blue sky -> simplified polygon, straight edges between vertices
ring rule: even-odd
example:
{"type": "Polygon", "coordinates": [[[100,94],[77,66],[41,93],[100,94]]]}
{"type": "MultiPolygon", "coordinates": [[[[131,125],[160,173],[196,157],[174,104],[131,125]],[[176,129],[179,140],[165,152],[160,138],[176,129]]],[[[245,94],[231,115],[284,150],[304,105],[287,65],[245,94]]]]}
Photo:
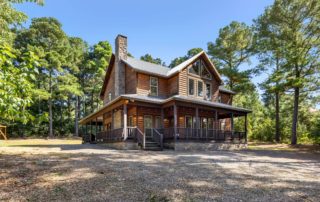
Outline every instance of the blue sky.
{"type": "MultiPolygon", "coordinates": [[[[161,0],[156,1],[148,0],[137,0],[133,1],[125,0],[120,1],[90,0],[45,0],[45,6],[40,6],[30,3],[26,3],[19,5],[15,5],[17,9],[24,12],[31,18],[49,16],[57,18],[63,24],[63,28],[69,36],[76,36],[80,37],[92,45],[102,40],[108,40],[114,47],[114,40],[117,34],[122,34],[128,36],[128,51],[136,57],[149,53],[154,57],[159,57],[167,63],[168,65],[173,58],[185,55],[189,49],[197,47],[207,50],[207,43],[216,39],[219,29],[227,25],[232,21],[238,21],[251,24],[253,19],[260,15],[263,11],[265,7],[272,4],[273,0],[194,0],[161,0]]],[[[262,80],[264,76],[263,75],[252,80],[256,83],[262,80]]],[[[245,64],[242,68],[246,68],[245,64]]]]}

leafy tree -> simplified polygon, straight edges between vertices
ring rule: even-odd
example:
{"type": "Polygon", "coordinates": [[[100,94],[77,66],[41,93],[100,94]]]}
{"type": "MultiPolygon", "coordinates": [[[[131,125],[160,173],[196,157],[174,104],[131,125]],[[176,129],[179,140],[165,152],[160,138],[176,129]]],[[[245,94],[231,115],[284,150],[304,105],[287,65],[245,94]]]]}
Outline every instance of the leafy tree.
{"type": "Polygon", "coordinates": [[[149,54],[145,54],[145,55],[140,57],[140,61],[141,60],[152,63],[161,65],[165,66],[165,63],[163,62],[162,61],[160,58],[154,58],[149,54]]]}
{"type": "Polygon", "coordinates": [[[208,53],[212,58],[217,65],[221,74],[226,77],[226,83],[230,89],[235,91],[240,92],[249,88],[254,89],[250,82],[251,74],[254,72],[251,70],[242,71],[239,69],[240,65],[250,62],[250,58],[254,53],[254,35],[250,27],[243,23],[236,22],[234,21],[229,25],[221,29],[220,29],[218,37],[214,43],[210,42],[208,44],[208,53]]]}
{"type": "Polygon", "coordinates": [[[194,49],[190,49],[185,56],[176,58],[173,60],[171,62],[169,66],[170,67],[172,68],[180,64],[188,59],[201,52],[202,51],[204,51],[200,48],[192,48],[194,49]]]}
{"type": "Polygon", "coordinates": [[[286,81],[284,85],[287,90],[293,90],[294,99],[293,103],[292,126],[291,133],[292,135],[291,144],[297,144],[297,133],[298,115],[300,98],[304,94],[309,94],[311,92],[319,89],[319,69],[320,37],[319,26],[320,14],[320,2],[316,0],[276,0],[274,4],[266,9],[264,13],[260,18],[264,21],[268,22],[265,28],[268,32],[276,33],[282,47],[281,56],[285,61],[283,79],[286,81]]]}
{"type": "Polygon", "coordinates": [[[54,91],[58,89],[57,83],[57,79],[64,70],[62,66],[67,65],[66,59],[70,48],[68,38],[62,29],[60,24],[57,19],[51,18],[33,18],[29,29],[25,29],[18,32],[17,38],[15,42],[15,46],[23,50],[25,49],[34,51],[40,58],[40,65],[39,70],[40,74],[37,81],[42,81],[42,84],[39,83],[39,87],[40,86],[49,93],[48,105],[49,115],[49,136],[52,137],[53,135],[53,101],[55,93],[54,91]]]}

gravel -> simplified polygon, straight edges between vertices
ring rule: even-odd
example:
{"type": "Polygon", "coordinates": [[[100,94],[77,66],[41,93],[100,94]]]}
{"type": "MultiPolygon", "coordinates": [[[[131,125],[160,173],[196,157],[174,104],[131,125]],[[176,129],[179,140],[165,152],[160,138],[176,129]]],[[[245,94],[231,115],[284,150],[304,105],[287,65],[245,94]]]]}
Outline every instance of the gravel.
{"type": "Polygon", "coordinates": [[[237,151],[188,152],[177,152],[169,150],[159,152],[139,151],[126,151],[112,150],[96,145],[64,144],[66,145],[0,147],[0,201],[320,201],[320,153],[289,151],[267,151],[259,150],[237,151]]]}

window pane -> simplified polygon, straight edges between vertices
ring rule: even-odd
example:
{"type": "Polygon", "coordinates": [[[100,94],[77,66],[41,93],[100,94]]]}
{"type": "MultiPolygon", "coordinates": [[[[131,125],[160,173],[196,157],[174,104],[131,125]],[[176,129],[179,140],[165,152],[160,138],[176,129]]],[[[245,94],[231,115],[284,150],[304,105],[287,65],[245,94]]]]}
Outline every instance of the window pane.
{"type": "Polygon", "coordinates": [[[198,81],[198,96],[203,97],[203,83],[200,81],[198,81]]]}
{"type": "Polygon", "coordinates": [[[193,117],[193,128],[197,128],[197,126],[196,119],[197,121],[196,117],[193,117]]]}
{"type": "Polygon", "coordinates": [[[155,128],[157,129],[161,128],[161,117],[156,117],[155,124],[155,128]]]}
{"type": "Polygon", "coordinates": [[[201,128],[206,129],[207,127],[207,118],[201,118],[201,128]]]}
{"type": "Polygon", "coordinates": [[[207,82],[206,87],[206,97],[209,99],[211,99],[211,84],[208,84],[207,82]]]}
{"type": "Polygon", "coordinates": [[[189,95],[194,95],[194,80],[193,79],[189,79],[189,95]]]}
{"type": "Polygon", "coordinates": [[[201,62],[202,66],[201,67],[201,76],[208,79],[211,79],[211,75],[209,71],[207,70],[205,65],[204,62],[201,62]]]}
{"type": "Polygon", "coordinates": [[[199,60],[195,62],[189,69],[189,73],[196,74],[196,75],[200,75],[200,61],[199,60]]]}
{"type": "Polygon", "coordinates": [[[213,129],[213,118],[209,118],[208,121],[208,129],[213,129]]]}
{"type": "Polygon", "coordinates": [[[186,128],[192,128],[193,122],[192,121],[192,117],[190,116],[186,116],[186,128]]]}
{"type": "Polygon", "coordinates": [[[158,79],[154,77],[151,77],[151,86],[158,86],[158,79]]]}
{"type": "Polygon", "coordinates": [[[155,96],[157,96],[157,87],[151,86],[151,87],[150,91],[151,89],[150,95],[155,96]]]}

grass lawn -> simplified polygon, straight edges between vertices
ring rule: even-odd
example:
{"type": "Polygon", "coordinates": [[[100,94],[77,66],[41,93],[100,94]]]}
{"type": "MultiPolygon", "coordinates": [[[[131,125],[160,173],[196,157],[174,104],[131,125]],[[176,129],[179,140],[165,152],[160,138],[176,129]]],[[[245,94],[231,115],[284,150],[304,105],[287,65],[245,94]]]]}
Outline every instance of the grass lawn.
{"type": "Polygon", "coordinates": [[[177,152],[171,150],[159,151],[161,152],[109,150],[99,145],[81,144],[81,140],[43,139],[29,139],[25,140],[0,141],[0,201],[319,201],[320,195],[320,157],[319,153],[307,150],[276,150],[275,146],[261,145],[256,144],[244,151],[177,152]]]}

